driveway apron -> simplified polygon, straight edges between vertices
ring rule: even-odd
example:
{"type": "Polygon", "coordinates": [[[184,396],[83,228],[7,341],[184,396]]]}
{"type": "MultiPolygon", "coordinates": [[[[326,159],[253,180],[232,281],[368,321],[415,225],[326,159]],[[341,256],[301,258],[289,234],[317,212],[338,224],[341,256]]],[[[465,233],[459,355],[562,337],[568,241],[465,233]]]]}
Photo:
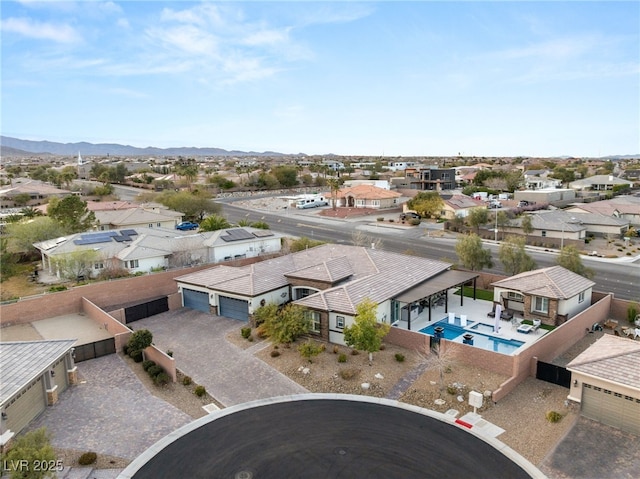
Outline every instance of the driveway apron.
{"type": "Polygon", "coordinates": [[[229,331],[236,329],[242,324],[238,321],[208,314],[186,308],[157,315],[137,321],[129,325],[136,329],[146,328],[153,332],[153,343],[163,351],[172,350],[178,368],[199,384],[204,386],[208,392],[225,406],[230,406],[254,400],[286,395],[305,393],[307,390],[251,354],[228,342],[225,337],[229,331]]]}

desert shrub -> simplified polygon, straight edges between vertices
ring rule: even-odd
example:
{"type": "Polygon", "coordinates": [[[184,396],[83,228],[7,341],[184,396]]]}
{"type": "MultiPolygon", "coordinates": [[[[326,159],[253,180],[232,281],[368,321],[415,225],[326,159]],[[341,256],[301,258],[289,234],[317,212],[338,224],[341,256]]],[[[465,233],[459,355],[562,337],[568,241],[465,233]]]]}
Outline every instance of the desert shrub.
{"type": "Polygon", "coordinates": [[[143,354],[142,350],[130,350],[129,352],[129,356],[135,361],[133,362],[139,363],[143,361],[143,354]]]}
{"type": "Polygon", "coordinates": [[[333,354],[337,354],[339,351],[339,347],[336,345],[334,345],[332,349],[333,353],[333,354]]]}
{"type": "Polygon", "coordinates": [[[359,371],[357,369],[351,368],[348,368],[340,370],[339,374],[341,378],[345,380],[349,380],[354,378],[358,375],[359,371]]]}
{"type": "Polygon", "coordinates": [[[446,389],[447,389],[447,393],[451,395],[455,395],[458,391],[456,387],[452,385],[448,385],[446,389]]]}
{"type": "Polygon", "coordinates": [[[50,292],[55,292],[66,291],[67,289],[67,287],[63,285],[58,285],[56,286],[52,286],[47,290],[50,292]]]}
{"type": "Polygon", "coordinates": [[[386,346],[383,342],[380,346],[379,350],[382,351],[386,349],[386,346]]]}
{"type": "Polygon", "coordinates": [[[253,342],[254,341],[254,337],[250,335],[247,339],[249,342],[253,342]]]}
{"type": "Polygon", "coordinates": [[[378,216],[377,221],[380,222],[384,221],[384,217],[379,217],[378,216]]]}
{"type": "Polygon", "coordinates": [[[11,479],[16,478],[43,479],[50,476],[49,471],[45,468],[36,469],[35,464],[55,463],[56,459],[56,455],[50,443],[51,436],[44,427],[27,433],[16,438],[10,450],[2,455],[2,478],[6,477],[3,473],[8,472],[11,479]],[[26,464],[19,461],[27,461],[26,464]]]}
{"type": "Polygon", "coordinates": [[[321,353],[324,349],[324,345],[315,343],[316,342],[308,341],[298,346],[298,350],[302,357],[306,358],[310,362],[312,362],[312,357],[316,356],[321,353]]]}
{"type": "Polygon", "coordinates": [[[249,327],[242,327],[241,330],[241,335],[244,339],[248,339],[251,335],[251,328],[249,327]]]}
{"type": "Polygon", "coordinates": [[[273,350],[270,352],[270,356],[274,358],[280,356],[280,352],[277,350],[273,350]]]}
{"type": "Polygon", "coordinates": [[[554,423],[560,422],[559,421],[563,418],[562,414],[556,411],[548,411],[546,414],[546,418],[549,422],[554,423]]]}
{"type": "Polygon", "coordinates": [[[346,354],[343,353],[338,356],[338,362],[341,363],[346,363],[347,359],[347,358],[346,354]]]}
{"type": "Polygon", "coordinates": [[[358,350],[356,349],[352,349],[351,351],[351,355],[356,356],[360,354],[358,350]]]}
{"type": "Polygon", "coordinates": [[[400,362],[404,362],[405,358],[405,356],[404,355],[400,353],[396,353],[394,357],[395,357],[396,361],[400,362]]]}
{"type": "Polygon", "coordinates": [[[130,350],[139,350],[141,351],[148,347],[152,344],[153,337],[151,332],[145,329],[141,329],[134,332],[130,337],[127,343],[130,350]]]}
{"type": "Polygon", "coordinates": [[[173,351],[171,350],[167,350],[166,354],[168,355],[166,356],[173,357],[173,351]]]}
{"type": "Polygon", "coordinates": [[[206,390],[204,386],[200,385],[198,385],[194,390],[194,394],[199,397],[201,397],[205,395],[206,394],[206,390]]]}
{"type": "Polygon", "coordinates": [[[167,373],[163,372],[162,372],[155,376],[154,379],[154,383],[159,386],[162,386],[168,384],[170,379],[167,373]]]}
{"type": "Polygon", "coordinates": [[[128,345],[126,343],[124,346],[123,344],[122,351],[124,355],[128,355],[129,349],[128,345]]]}
{"type": "Polygon", "coordinates": [[[155,362],[151,360],[145,360],[142,362],[142,366],[145,371],[147,371],[153,366],[155,366],[155,362]]]}
{"type": "Polygon", "coordinates": [[[164,372],[164,370],[162,367],[157,365],[150,366],[147,370],[148,375],[152,378],[154,378],[160,374],[164,372]]]}
{"type": "Polygon", "coordinates": [[[256,328],[256,334],[258,338],[263,339],[267,337],[268,337],[268,335],[266,331],[266,328],[263,323],[256,328]]]}
{"type": "Polygon", "coordinates": [[[409,224],[415,226],[419,225],[421,221],[422,220],[415,218],[413,218],[409,220],[409,224]]]}
{"type": "Polygon", "coordinates": [[[188,386],[192,384],[192,378],[189,376],[184,376],[182,380],[182,383],[184,386],[188,386]]]}
{"type": "Polygon", "coordinates": [[[630,303],[627,309],[627,318],[630,323],[634,323],[635,319],[638,314],[638,304],[634,303],[630,303]]]}
{"type": "Polygon", "coordinates": [[[78,460],[78,464],[84,466],[90,465],[95,463],[97,459],[97,454],[94,452],[85,452],[80,456],[78,460]]]}

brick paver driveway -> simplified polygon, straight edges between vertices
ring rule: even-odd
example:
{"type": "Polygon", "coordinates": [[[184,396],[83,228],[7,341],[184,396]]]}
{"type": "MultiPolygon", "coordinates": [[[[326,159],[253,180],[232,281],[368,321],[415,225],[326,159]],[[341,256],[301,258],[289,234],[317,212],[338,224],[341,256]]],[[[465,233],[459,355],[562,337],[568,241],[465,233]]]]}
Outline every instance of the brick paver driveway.
{"type": "Polygon", "coordinates": [[[153,343],[163,351],[172,350],[178,368],[199,384],[203,385],[210,394],[227,407],[245,402],[272,397],[309,392],[307,390],[247,352],[228,342],[225,338],[228,332],[241,326],[239,321],[211,315],[186,308],[182,308],[143,319],[130,324],[135,329],[149,329],[153,334],[153,343]]]}

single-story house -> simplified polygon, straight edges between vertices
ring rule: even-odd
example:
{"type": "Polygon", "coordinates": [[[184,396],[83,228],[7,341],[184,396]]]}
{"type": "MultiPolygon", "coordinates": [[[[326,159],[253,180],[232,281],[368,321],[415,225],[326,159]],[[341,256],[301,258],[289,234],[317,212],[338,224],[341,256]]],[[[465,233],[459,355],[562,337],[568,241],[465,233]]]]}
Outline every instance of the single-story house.
{"type": "Polygon", "coordinates": [[[456,217],[464,218],[468,216],[471,209],[479,207],[486,208],[486,203],[480,200],[464,195],[441,195],[444,205],[441,216],[448,219],[453,219],[456,217]]]}
{"type": "Polygon", "coordinates": [[[183,220],[183,214],[169,209],[156,207],[138,207],[136,208],[131,208],[112,210],[101,209],[94,211],[99,230],[103,231],[126,228],[173,228],[183,220]]]}
{"type": "Polygon", "coordinates": [[[61,394],[68,386],[77,383],[77,371],[74,362],[73,346],[76,339],[62,340],[4,342],[0,343],[0,371],[2,371],[2,380],[0,384],[0,448],[5,447],[14,435],[19,433],[28,426],[30,422],[40,415],[48,405],[54,405],[61,394]]]}
{"type": "Polygon", "coordinates": [[[577,314],[591,306],[591,299],[594,282],[560,266],[554,266],[525,272],[490,284],[494,289],[494,303],[499,303],[503,308],[521,313],[525,320],[539,320],[544,324],[556,326],[565,322],[577,314]]]}
{"type": "Polygon", "coordinates": [[[431,308],[430,298],[445,294],[449,289],[474,281],[479,274],[452,270],[450,264],[435,260],[354,246],[326,244],[314,248],[242,267],[219,266],[176,278],[184,306],[245,321],[261,306],[270,302],[284,304],[292,301],[307,308],[312,320],[312,332],[324,340],[344,344],[343,329],[353,323],[356,305],[367,297],[378,304],[377,315],[379,321],[393,324],[398,321],[410,321],[417,309],[431,308]]]}
{"type": "Polygon", "coordinates": [[[582,191],[612,191],[615,186],[626,186],[630,188],[633,186],[633,182],[610,175],[596,175],[572,182],[569,185],[572,189],[582,191]]]}
{"type": "Polygon", "coordinates": [[[562,181],[558,179],[551,178],[548,176],[551,172],[548,170],[528,170],[524,172],[524,178],[525,188],[528,190],[553,189],[561,187],[562,181]]]}
{"type": "Polygon", "coordinates": [[[11,185],[7,185],[0,187],[0,208],[4,209],[25,207],[41,205],[47,203],[50,198],[55,197],[62,198],[76,194],[68,190],[58,188],[50,184],[44,183],[40,181],[23,178],[13,179],[11,185]]]}
{"type": "Polygon", "coordinates": [[[379,209],[390,208],[399,206],[399,199],[402,195],[394,191],[366,184],[362,184],[353,187],[340,189],[337,193],[337,201],[336,206],[340,207],[363,208],[372,208],[379,209]]]}
{"type": "Polygon", "coordinates": [[[546,188],[548,189],[543,189],[529,190],[531,189],[516,191],[514,193],[514,199],[518,201],[523,200],[533,203],[541,204],[568,201],[576,199],[576,193],[574,189],[552,188],[546,188]]]}
{"type": "MultiPolygon", "coordinates": [[[[529,215],[532,221],[531,223],[534,231],[528,236],[546,238],[563,238],[567,240],[581,240],[590,235],[598,237],[611,237],[620,238],[629,229],[629,221],[615,217],[592,213],[574,213],[563,210],[548,211],[542,210],[529,215]]],[[[505,233],[515,233],[522,234],[521,226],[522,218],[513,219],[512,224],[505,228],[505,233]]]]}
{"type": "Polygon", "coordinates": [[[571,372],[571,383],[568,399],[580,403],[581,414],[587,417],[630,433],[640,435],[640,341],[606,334],[570,362],[566,369],[571,372]]]}
{"type": "Polygon", "coordinates": [[[146,272],[159,269],[253,257],[280,251],[283,235],[272,231],[248,227],[242,227],[201,233],[161,228],[141,228],[81,233],[33,244],[41,252],[42,262],[42,269],[60,277],[64,275],[64,267],[76,272],[78,276],[97,276],[107,269],[126,269],[129,273],[146,272]]]}
{"type": "Polygon", "coordinates": [[[573,203],[566,211],[573,213],[595,213],[627,220],[633,225],[640,226],[640,196],[623,195],[607,200],[597,201],[589,203],[573,203]]]}

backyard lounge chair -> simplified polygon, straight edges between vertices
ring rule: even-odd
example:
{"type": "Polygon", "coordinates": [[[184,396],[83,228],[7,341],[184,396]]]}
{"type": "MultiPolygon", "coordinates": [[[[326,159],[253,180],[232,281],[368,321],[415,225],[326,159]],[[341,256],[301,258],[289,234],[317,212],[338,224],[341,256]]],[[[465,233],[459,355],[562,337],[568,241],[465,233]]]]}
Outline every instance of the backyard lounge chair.
{"type": "Polygon", "coordinates": [[[513,317],[513,313],[507,310],[502,311],[500,318],[503,320],[508,321],[510,321],[513,317]]]}

